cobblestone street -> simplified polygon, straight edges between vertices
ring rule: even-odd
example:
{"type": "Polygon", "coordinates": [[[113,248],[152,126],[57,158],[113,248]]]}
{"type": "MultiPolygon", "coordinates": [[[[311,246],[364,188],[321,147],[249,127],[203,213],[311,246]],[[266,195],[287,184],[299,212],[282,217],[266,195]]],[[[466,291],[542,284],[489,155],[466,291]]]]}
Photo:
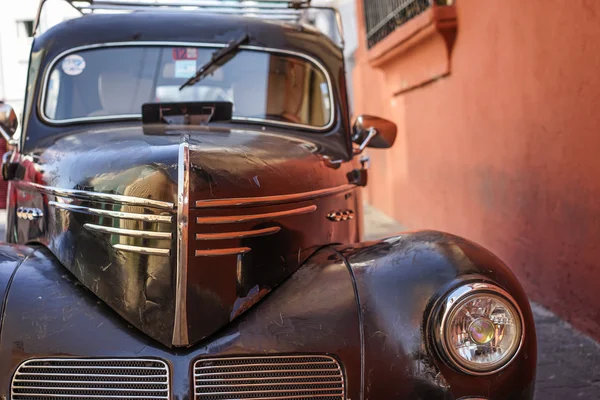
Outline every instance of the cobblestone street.
{"type": "MultiPolygon", "coordinates": [[[[561,400],[578,399],[595,400],[600,399],[600,345],[574,329],[568,324],[538,304],[532,303],[532,308],[535,320],[538,343],[538,355],[536,389],[536,400],[561,400]]],[[[365,238],[370,239],[385,237],[401,231],[405,228],[395,221],[372,207],[367,207],[365,215],[365,238]]]]}

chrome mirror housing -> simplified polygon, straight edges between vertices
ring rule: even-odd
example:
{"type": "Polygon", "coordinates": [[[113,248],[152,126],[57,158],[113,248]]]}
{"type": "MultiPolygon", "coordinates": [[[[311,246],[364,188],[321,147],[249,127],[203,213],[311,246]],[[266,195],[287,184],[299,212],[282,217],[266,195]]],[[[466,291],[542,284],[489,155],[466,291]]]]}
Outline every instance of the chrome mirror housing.
{"type": "Polygon", "coordinates": [[[360,154],[366,147],[379,148],[390,148],[394,143],[396,138],[397,130],[396,124],[388,120],[379,117],[367,115],[359,115],[356,119],[353,125],[352,140],[359,146],[354,150],[355,154],[360,154]]]}
{"type": "Polygon", "coordinates": [[[13,141],[13,136],[17,130],[18,126],[18,120],[16,114],[11,106],[7,104],[0,102],[0,133],[5,140],[10,144],[14,144],[13,141]]]}

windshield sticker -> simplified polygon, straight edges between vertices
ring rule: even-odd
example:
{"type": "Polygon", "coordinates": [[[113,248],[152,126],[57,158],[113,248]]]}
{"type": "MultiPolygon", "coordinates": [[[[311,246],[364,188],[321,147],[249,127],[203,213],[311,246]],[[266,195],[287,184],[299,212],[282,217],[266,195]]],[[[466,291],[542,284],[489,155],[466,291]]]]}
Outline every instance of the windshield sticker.
{"type": "Polygon", "coordinates": [[[196,48],[174,48],[173,51],[173,59],[174,61],[183,60],[197,60],[198,58],[198,49],[196,48]]]}
{"type": "Polygon", "coordinates": [[[196,73],[196,61],[192,60],[180,60],[175,62],[175,78],[188,78],[196,73]]]}
{"type": "Polygon", "coordinates": [[[64,73],[71,76],[75,76],[79,75],[84,71],[86,67],[86,63],[83,57],[79,55],[69,55],[63,60],[62,65],[62,69],[64,73]]]}

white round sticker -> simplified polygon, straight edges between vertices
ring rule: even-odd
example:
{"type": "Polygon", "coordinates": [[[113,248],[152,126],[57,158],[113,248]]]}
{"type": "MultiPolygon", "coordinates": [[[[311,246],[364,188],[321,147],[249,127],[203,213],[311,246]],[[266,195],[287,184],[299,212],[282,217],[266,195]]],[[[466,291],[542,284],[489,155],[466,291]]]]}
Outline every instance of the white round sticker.
{"type": "Polygon", "coordinates": [[[69,55],[63,60],[62,64],[62,68],[65,74],[72,76],[76,76],[81,74],[84,70],[86,66],[86,63],[83,57],[79,55],[69,55]]]}

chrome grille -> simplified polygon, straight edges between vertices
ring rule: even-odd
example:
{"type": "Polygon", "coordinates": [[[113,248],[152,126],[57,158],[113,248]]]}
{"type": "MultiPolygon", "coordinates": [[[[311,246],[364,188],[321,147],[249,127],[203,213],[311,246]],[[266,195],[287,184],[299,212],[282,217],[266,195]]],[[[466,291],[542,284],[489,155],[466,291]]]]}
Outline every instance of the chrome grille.
{"type": "Polygon", "coordinates": [[[194,364],[195,400],[280,399],[342,400],[345,398],[345,386],[343,373],[340,365],[337,360],[329,356],[313,355],[304,356],[275,356],[253,357],[216,358],[199,360],[194,364]]]}
{"type": "Polygon", "coordinates": [[[166,362],[150,359],[34,359],[22,363],[18,368],[13,378],[11,388],[11,400],[110,399],[169,399],[169,372],[166,362]]]}

